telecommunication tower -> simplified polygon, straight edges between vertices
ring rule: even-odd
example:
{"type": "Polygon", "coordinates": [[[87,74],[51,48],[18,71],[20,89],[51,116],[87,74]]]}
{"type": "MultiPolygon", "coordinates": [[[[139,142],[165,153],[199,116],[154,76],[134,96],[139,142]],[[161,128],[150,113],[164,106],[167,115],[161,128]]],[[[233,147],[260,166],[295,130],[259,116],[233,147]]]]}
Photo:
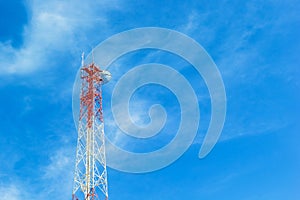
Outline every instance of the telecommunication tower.
{"type": "Polygon", "coordinates": [[[73,187],[72,200],[108,200],[108,189],[106,163],[105,146],[104,126],[102,104],[102,85],[110,81],[111,75],[108,71],[102,70],[93,62],[85,66],[84,59],[84,54],[82,54],[82,65],[80,71],[81,84],[80,103],[80,110],[78,126],[78,137],[76,155],[76,159],[74,179],[73,187]]]}

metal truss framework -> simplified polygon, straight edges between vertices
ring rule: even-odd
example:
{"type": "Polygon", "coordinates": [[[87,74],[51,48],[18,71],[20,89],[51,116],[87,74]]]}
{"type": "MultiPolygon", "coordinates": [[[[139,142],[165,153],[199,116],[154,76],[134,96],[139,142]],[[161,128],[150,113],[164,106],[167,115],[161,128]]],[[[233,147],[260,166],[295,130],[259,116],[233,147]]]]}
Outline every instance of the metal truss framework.
{"type": "Polygon", "coordinates": [[[78,127],[78,135],[75,170],[72,199],[75,200],[108,200],[108,192],[107,175],[106,164],[105,147],[104,128],[102,106],[102,92],[101,88],[104,82],[101,76],[102,70],[93,63],[86,66],[82,62],[81,73],[81,77],[82,83],[80,101],[80,113],[78,127]]]}

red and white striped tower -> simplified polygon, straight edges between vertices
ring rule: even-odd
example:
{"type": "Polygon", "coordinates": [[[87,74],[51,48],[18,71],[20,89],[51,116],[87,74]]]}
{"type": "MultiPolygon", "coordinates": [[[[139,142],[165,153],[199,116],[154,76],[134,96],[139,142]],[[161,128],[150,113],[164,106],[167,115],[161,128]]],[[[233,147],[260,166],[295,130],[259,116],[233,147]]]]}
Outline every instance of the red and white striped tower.
{"type": "Polygon", "coordinates": [[[93,62],[87,65],[84,64],[84,53],[82,56],[82,66],[80,70],[82,85],[81,83],[80,106],[80,113],[78,127],[78,136],[76,158],[75,173],[74,178],[72,200],[108,200],[107,170],[106,169],[105,142],[102,103],[102,85],[106,83],[110,80],[111,76],[109,72],[101,69],[93,62]]]}

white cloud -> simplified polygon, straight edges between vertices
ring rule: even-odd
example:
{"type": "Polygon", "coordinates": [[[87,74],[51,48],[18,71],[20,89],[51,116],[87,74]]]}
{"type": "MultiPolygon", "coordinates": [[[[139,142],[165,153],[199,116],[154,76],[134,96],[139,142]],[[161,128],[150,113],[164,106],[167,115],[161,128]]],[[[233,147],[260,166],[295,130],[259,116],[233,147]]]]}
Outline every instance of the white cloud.
{"type": "Polygon", "coordinates": [[[237,124],[233,124],[231,121],[224,129],[224,133],[221,136],[220,141],[225,141],[238,138],[238,137],[251,136],[252,136],[260,134],[268,134],[273,133],[288,126],[290,124],[285,120],[269,120],[271,119],[264,121],[256,121],[252,120],[252,122],[242,122],[243,124],[247,124],[247,126],[243,126],[237,125],[238,124],[242,124],[235,121],[237,124]]]}
{"type": "Polygon", "coordinates": [[[45,169],[44,179],[45,178],[49,179],[50,178],[59,177],[63,170],[64,171],[68,171],[72,164],[74,159],[73,158],[75,154],[75,152],[72,152],[70,148],[68,149],[67,149],[63,148],[65,149],[60,149],[58,150],[50,156],[50,163],[45,169]]]}
{"type": "Polygon", "coordinates": [[[27,74],[35,71],[56,64],[54,63],[55,54],[67,53],[79,51],[83,48],[82,46],[89,42],[87,32],[91,30],[100,30],[102,31],[107,22],[106,13],[110,10],[115,9],[119,9],[118,5],[118,1],[89,1],[83,2],[78,0],[70,1],[61,1],[56,0],[52,1],[30,1],[28,6],[31,12],[31,18],[23,33],[24,41],[23,46],[19,48],[13,48],[10,42],[0,43],[0,73],[4,74],[27,74]]]}
{"type": "Polygon", "coordinates": [[[73,180],[74,169],[75,153],[75,149],[67,147],[66,148],[62,148],[55,151],[50,157],[50,163],[42,169],[43,173],[42,177],[43,189],[36,195],[40,197],[39,199],[45,199],[49,198],[56,199],[67,199],[71,197],[73,180]],[[63,184],[63,187],[60,186],[63,184]]]}
{"type": "Polygon", "coordinates": [[[20,200],[25,198],[22,198],[21,192],[19,187],[15,185],[11,185],[13,184],[9,185],[0,185],[0,188],[1,200],[20,200]]]}

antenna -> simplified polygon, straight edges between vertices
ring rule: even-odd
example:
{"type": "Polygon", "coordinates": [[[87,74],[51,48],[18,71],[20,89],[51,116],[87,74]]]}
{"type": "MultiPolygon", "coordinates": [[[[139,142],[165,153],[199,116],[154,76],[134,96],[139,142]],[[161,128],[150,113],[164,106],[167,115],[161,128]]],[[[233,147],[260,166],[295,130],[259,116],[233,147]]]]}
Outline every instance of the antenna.
{"type": "Polygon", "coordinates": [[[84,52],[82,52],[81,59],[82,59],[81,61],[81,65],[83,68],[84,64],[84,52]]]}

